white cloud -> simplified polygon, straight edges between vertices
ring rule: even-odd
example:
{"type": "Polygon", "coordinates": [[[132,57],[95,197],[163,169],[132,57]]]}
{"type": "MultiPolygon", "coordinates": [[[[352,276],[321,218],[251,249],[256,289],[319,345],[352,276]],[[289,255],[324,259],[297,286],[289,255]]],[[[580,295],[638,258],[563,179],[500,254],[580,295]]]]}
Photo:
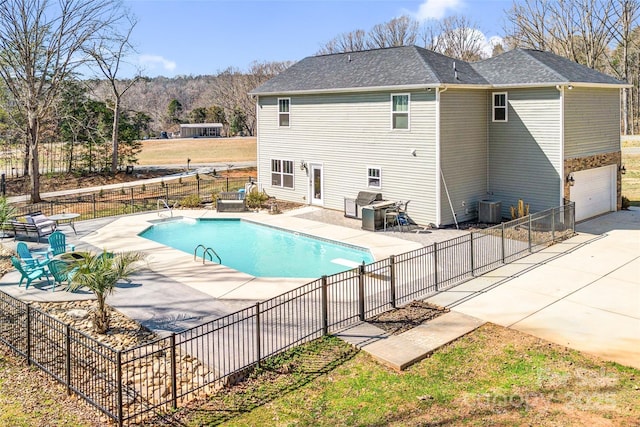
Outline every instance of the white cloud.
{"type": "Polygon", "coordinates": [[[419,7],[415,15],[419,21],[424,21],[430,19],[441,19],[446,15],[448,11],[456,11],[460,9],[464,6],[463,0],[425,0],[419,7]]]}
{"type": "Polygon", "coordinates": [[[159,55],[150,55],[144,54],[139,56],[139,61],[140,65],[146,69],[155,70],[159,67],[166,71],[171,72],[176,68],[177,64],[173,61],[167,59],[159,55]]]}

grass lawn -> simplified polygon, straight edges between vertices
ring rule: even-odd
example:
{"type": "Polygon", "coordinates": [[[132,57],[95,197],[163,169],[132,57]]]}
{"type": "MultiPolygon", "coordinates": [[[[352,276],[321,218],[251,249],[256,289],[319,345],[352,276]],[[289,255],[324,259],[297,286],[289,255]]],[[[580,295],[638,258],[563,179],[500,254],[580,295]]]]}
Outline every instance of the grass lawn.
{"type": "Polygon", "coordinates": [[[184,425],[275,426],[355,426],[516,425],[637,425],[640,421],[640,371],[598,359],[513,330],[489,324],[437,351],[430,357],[401,373],[386,368],[367,355],[334,338],[324,338],[269,361],[248,380],[190,408],[175,414],[184,425]]]}
{"type": "Polygon", "coordinates": [[[244,137],[240,138],[195,138],[148,140],[143,141],[142,152],[138,155],[139,165],[160,165],[171,164],[186,165],[188,158],[194,164],[201,163],[224,162],[253,161],[257,160],[257,146],[255,137],[244,137]]]}
{"type": "Polygon", "coordinates": [[[78,398],[67,396],[65,389],[34,367],[28,367],[19,359],[8,353],[4,347],[0,347],[0,426],[22,427],[43,426],[71,426],[76,427],[100,425],[101,419],[86,405],[79,402],[78,398]]]}

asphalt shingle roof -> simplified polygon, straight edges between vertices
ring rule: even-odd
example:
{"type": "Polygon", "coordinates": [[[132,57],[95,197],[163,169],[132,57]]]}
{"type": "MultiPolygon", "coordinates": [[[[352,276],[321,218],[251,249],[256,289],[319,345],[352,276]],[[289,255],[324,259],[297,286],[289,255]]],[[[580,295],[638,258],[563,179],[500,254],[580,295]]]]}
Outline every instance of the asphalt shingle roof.
{"type": "Polygon", "coordinates": [[[399,47],[307,57],[252,91],[251,94],[284,94],[288,93],[376,88],[404,88],[414,86],[422,87],[446,85],[543,85],[563,83],[588,83],[622,85],[624,82],[551,53],[533,50],[515,49],[493,58],[474,63],[454,59],[417,46],[399,47]]]}
{"type": "Polygon", "coordinates": [[[403,46],[405,47],[390,48],[308,57],[298,62],[277,76],[252,91],[256,94],[337,89],[354,89],[384,87],[431,86],[446,83],[471,84],[483,84],[487,83],[469,64],[416,46],[403,46]],[[457,72],[457,80],[454,70],[454,62],[457,72]]]}
{"type": "Polygon", "coordinates": [[[521,49],[514,49],[496,57],[471,64],[474,69],[481,74],[493,85],[545,84],[574,83],[587,83],[620,85],[625,83],[612,77],[552,53],[537,50],[521,49]]]}

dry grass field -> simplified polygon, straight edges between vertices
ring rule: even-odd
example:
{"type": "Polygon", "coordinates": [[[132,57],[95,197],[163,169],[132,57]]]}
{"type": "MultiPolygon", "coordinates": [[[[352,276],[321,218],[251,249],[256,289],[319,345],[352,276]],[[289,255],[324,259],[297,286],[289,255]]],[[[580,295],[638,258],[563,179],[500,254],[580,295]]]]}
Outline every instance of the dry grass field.
{"type": "Polygon", "coordinates": [[[187,159],[191,159],[191,163],[195,164],[202,163],[225,162],[255,161],[257,156],[257,146],[255,137],[238,137],[236,138],[200,138],[156,139],[143,141],[143,148],[139,156],[139,165],[158,165],[185,164],[187,159]]]}

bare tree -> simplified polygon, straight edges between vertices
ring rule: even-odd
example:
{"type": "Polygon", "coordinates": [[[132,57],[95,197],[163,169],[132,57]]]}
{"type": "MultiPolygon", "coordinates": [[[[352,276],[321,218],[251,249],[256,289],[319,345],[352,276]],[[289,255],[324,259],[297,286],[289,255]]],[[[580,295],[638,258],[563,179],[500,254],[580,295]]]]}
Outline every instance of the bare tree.
{"type": "Polygon", "coordinates": [[[130,43],[130,37],[136,24],[135,18],[127,16],[128,23],[127,32],[120,34],[114,34],[113,37],[96,40],[92,45],[87,46],[86,52],[95,62],[100,72],[106,79],[109,85],[111,102],[106,103],[113,111],[112,142],[111,174],[116,174],[118,166],[119,130],[122,98],[126,93],[141,77],[141,73],[138,69],[134,77],[130,79],[118,80],[118,74],[125,58],[133,49],[130,43]]]}
{"type": "Polygon", "coordinates": [[[476,24],[471,22],[467,17],[460,15],[455,15],[443,19],[440,23],[440,31],[438,36],[436,37],[435,50],[448,56],[466,61],[476,61],[484,58],[484,36],[476,24]]]}
{"type": "MultiPolygon", "coordinates": [[[[637,52],[639,46],[634,36],[634,26],[637,22],[640,11],[640,3],[636,0],[617,0],[618,7],[614,8],[610,30],[613,37],[617,44],[617,47],[610,57],[610,64],[613,71],[617,74],[620,79],[631,83],[631,66],[632,60],[638,61],[637,52]]],[[[626,135],[630,133],[634,134],[633,119],[629,121],[631,108],[630,91],[629,87],[622,89],[622,133],[626,135]]]]}
{"type": "Polygon", "coordinates": [[[30,194],[31,202],[41,202],[40,192],[38,144],[41,131],[41,125],[48,115],[53,104],[61,90],[61,83],[72,77],[74,73],[87,59],[82,53],[84,48],[94,40],[103,36],[120,17],[120,3],[115,0],[13,0],[0,2],[0,75],[12,97],[12,101],[23,111],[26,118],[26,144],[29,150],[30,168],[30,194]]]}
{"type": "Polygon", "coordinates": [[[318,53],[319,54],[326,54],[361,51],[366,49],[366,32],[363,30],[355,30],[355,31],[344,33],[331,40],[322,47],[318,53]]]}
{"type": "Polygon", "coordinates": [[[230,118],[240,112],[247,118],[243,123],[246,133],[254,136],[256,127],[255,100],[247,93],[290,66],[292,62],[270,62],[262,63],[254,62],[246,74],[237,69],[233,68],[229,68],[218,74],[216,80],[213,95],[216,103],[225,109],[225,115],[230,118]]]}
{"type": "Polygon", "coordinates": [[[385,23],[375,25],[369,33],[367,43],[367,48],[381,48],[414,45],[418,37],[418,31],[419,25],[417,21],[405,15],[393,19],[385,23]]]}
{"type": "Polygon", "coordinates": [[[608,47],[612,40],[611,25],[614,7],[614,0],[524,0],[519,3],[514,3],[513,7],[507,12],[507,19],[513,27],[507,30],[507,36],[512,47],[520,47],[551,51],[555,53],[595,69],[603,70],[607,63],[608,47]]]}

